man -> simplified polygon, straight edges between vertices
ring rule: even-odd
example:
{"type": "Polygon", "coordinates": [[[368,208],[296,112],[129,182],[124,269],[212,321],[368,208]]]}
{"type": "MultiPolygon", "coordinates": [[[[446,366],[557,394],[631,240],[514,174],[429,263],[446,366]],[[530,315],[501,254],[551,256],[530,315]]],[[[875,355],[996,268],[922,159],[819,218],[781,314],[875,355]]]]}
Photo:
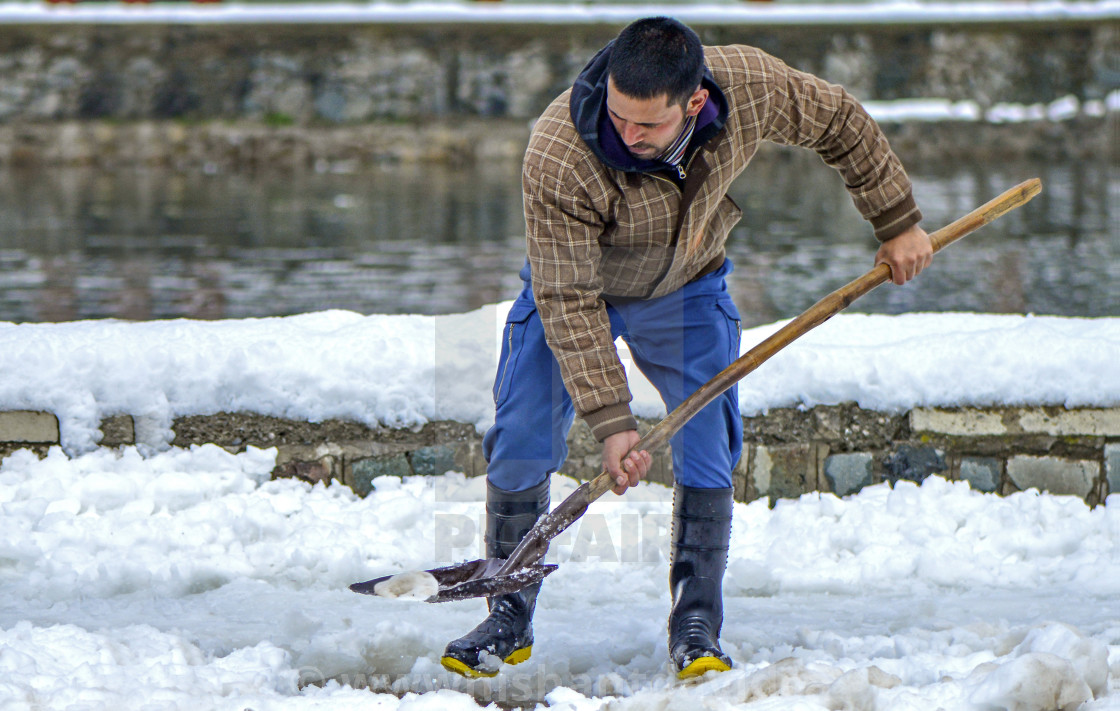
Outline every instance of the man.
{"type": "MultiPolygon", "coordinates": [[[[578,413],[603,445],[602,466],[616,478],[618,495],[647,475],[650,454],[630,451],[639,441],[624,369],[613,345],[618,336],[626,341],[636,364],[655,386],[670,410],[739,356],[739,316],[723,281],[732,268],[723,245],[741,214],[726,192],[763,141],[810,147],[841,174],[855,204],[881,242],[874,261],[889,264],[895,284],[904,284],[930,263],[933,252],[905,172],[875,123],[848,93],[749,46],[702,47],[696,33],[673,19],[653,18],[635,21],[591,60],[570,89],[552,102],[535,125],[523,163],[523,187],[528,259],[521,274],[526,286],[509,312],[495,386],[496,420],[483,441],[488,462],[487,555],[505,558],[548,507],[549,476],[566,458],[565,436],[578,413]]],[[[733,388],[696,415],[671,441],[675,487],[670,569],[669,655],[680,678],[730,669],[732,662],[718,645],[722,616],[722,581],[727,559],[732,509],[731,473],[740,455],[742,435],[737,393],[733,388]]],[[[516,664],[531,654],[537,586],[489,600],[489,617],[467,635],[448,644],[443,666],[467,676],[494,676],[501,662],[516,664]]]]}

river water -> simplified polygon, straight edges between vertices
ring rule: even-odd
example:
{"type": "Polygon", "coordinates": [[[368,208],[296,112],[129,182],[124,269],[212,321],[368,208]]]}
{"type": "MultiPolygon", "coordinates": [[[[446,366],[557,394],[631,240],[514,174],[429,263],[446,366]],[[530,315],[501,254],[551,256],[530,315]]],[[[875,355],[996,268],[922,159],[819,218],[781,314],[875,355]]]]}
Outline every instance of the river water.
{"type": "MultiPolygon", "coordinates": [[[[357,170],[344,163],[297,175],[268,173],[214,174],[148,169],[107,172],[82,167],[5,172],[0,181],[0,321],[37,322],[100,318],[140,319],[265,317],[341,308],[366,313],[456,313],[515,297],[524,251],[518,164],[509,162],[470,167],[394,166],[357,170]]],[[[942,226],[1026,178],[1041,177],[1045,191],[1031,203],[944,251],[926,273],[906,287],[882,286],[850,309],[863,312],[966,311],[1092,316],[1120,315],[1120,168],[1105,161],[1060,163],[1024,160],[995,166],[923,165],[909,166],[928,231],[942,226]]],[[[736,268],[729,283],[748,327],[794,316],[822,296],[870,269],[876,245],[836,176],[808,152],[769,151],[757,159],[731,192],[746,214],[728,246],[736,268]]]]}

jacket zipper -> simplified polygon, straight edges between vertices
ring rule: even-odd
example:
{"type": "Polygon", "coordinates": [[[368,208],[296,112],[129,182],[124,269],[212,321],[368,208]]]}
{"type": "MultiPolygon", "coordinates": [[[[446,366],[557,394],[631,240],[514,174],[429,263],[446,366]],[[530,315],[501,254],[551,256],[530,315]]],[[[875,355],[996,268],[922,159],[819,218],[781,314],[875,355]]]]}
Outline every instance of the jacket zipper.
{"type": "Polygon", "coordinates": [[[495,401],[500,399],[509,363],[512,358],[512,346],[514,323],[509,324],[507,343],[507,357],[503,366],[501,378],[499,381],[498,391],[495,395],[495,401]]]}
{"type": "MultiPolygon", "coordinates": [[[[646,173],[651,177],[668,183],[674,186],[679,191],[683,191],[683,188],[671,180],[663,176],[656,173],[646,173]]],[[[679,179],[683,182],[687,178],[688,174],[686,167],[679,164],[675,166],[679,179]]],[[[692,163],[700,152],[700,148],[693,152],[688,161],[688,168],[690,168],[692,163]]]]}
{"type": "MultiPolygon", "coordinates": [[[[682,178],[681,185],[668,178],[654,173],[648,173],[651,177],[668,183],[676,188],[682,199],[682,203],[678,211],[676,224],[673,229],[672,238],[673,243],[676,244],[682,227],[685,215],[690,208],[694,199],[699,193],[698,185],[694,195],[689,197],[686,205],[684,201],[686,196],[686,185],[682,178]]],[[[689,158],[686,166],[677,165],[678,176],[687,177],[697,156],[701,153],[701,149],[696,149],[689,158]]],[[[707,179],[705,174],[701,179],[707,179]]]]}

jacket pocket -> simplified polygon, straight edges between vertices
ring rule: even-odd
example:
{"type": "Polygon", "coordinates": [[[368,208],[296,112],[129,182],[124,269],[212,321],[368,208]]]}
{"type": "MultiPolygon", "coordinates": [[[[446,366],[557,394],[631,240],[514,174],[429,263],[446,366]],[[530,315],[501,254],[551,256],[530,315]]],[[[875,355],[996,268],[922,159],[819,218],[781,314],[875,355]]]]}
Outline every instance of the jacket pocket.
{"type": "Polygon", "coordinates": [[[496,406],[501,405],[508,397],[519,356],[521,352],[528,321],[536,310],[535,302],[520,299],[513,304],[508,314],[504,329],[500,356],[493,391],[493,398],[496,406]]]}
{"type": "Polygon", "coordinates": [[[741,317],[733,301],[729,298],[717,301],[716,306],[723,314],[727,322],[728,354],[728,361],[729,363],[737,359],[740,355],[741,329],[741,317]]]}
{"type": "Polygon", "coordinates": [[[743,214],[742,210],[735,200],[728,195],[724,195],[721,202],[727,204],[721,204],[719,208],[727,214],[725,219],[729,220],[731,226],[733,226],[741,220],[743,214]]]}
{"type": "Polygon", "coordinates": [[[741,220],[743,213],[737,204],[728,196],[724,196],[720,201],[708,224],[708,233],[714,237],[718,236],[725,240],[732,230],[741,220]]]}

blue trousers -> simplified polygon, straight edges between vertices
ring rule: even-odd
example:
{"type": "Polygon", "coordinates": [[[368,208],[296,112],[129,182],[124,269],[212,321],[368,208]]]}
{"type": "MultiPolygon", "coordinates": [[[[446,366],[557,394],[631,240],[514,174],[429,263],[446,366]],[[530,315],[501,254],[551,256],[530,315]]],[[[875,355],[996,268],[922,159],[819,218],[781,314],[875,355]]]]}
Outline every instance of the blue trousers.
{"type": "MultiPolygon", "coordinates": [[[[499,488],[517,492],[536,486],[561,467],[568,453],[566,438],[574,418],[574,407],[562,380],[558,364],[546,341],[531,289],[528,265],[520,272],[525,286],[510,310],[503,335],[502,349],[493,390],[496,407],[495,422],[483,438],[488,480],[499,488]]],[[[613,337],[624,339],[638,368],[656,388],[669,412],[739,356],[740,316],[726,288],[725,277],[734,268],[728,259],[721,268],[688,284],[670,295],[647,300],[605,298],[613,337]]],[[[742,422],[739,413],[737,387],[731,388],[699,412],[671,439],[674,481],[695,488],[726,488],[732,485],[731,475],[742,451],[742,422]]]]}

